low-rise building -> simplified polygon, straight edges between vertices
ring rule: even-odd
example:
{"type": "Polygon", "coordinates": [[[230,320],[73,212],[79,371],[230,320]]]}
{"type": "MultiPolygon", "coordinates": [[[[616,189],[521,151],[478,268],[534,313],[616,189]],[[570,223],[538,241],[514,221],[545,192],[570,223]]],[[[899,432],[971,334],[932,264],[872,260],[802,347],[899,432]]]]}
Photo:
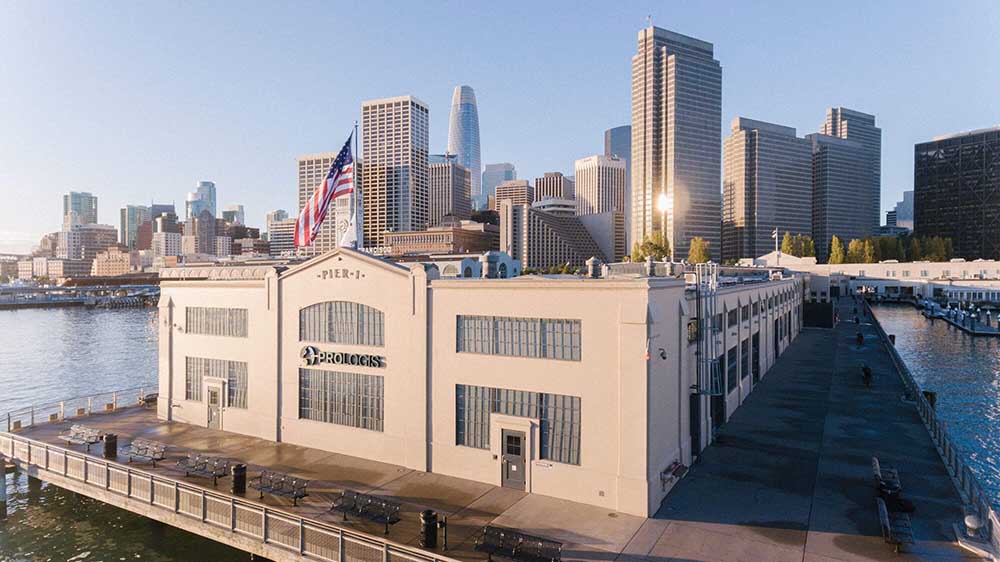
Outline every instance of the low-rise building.
{"type": "Polygon", "coordinates": [[[134,263],[138,261],[137,254],[134,259],[132,254],[118,246],[114,246],[98,254],[95,258],[92,263],[91,275],[102,277],[124,275],[132,271],[134,263]]]}
{"type": "Polygon", "coordinates": [[[723,423],[742,402],[798,333],[801,325],[802,279],[793,278],[729,284],[711,294],[700,294],[682,278],[629,275],[600,278],[561,275],[502,278],[490,267],[485,278],[443,278],[435,265],[421,262],[401,264],[342,248],[300,264],[162,269],[159,308],[159,417],[323,450],[589,504],[643,517],[653,514],[682,472],[712,439],[712,427],[723,423]],[[715,318],[700,313],[709,298],[717,306],[715,318]],[[717,355],[695,353],[710,341],[717,355]]]}
{"type": "Polygon", "coordinates": [[[446,217],[440,226],[431,227],[423,231],[389,232],[385,234],[385,239],[388,255],[397,256],[479,253],[497,249],[499,245],[499,226],[446,217]]]}

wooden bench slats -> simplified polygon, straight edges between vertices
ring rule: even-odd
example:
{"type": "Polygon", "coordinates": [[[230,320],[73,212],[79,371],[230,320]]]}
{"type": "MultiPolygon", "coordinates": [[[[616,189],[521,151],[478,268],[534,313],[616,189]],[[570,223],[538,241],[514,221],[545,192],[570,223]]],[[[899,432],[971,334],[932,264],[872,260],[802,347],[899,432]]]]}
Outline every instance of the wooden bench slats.
{"type": "Polygon", "coordinates": [[[883,538],[886,543],[894,546],[894,550],[898,553],[904,545],[913,544],[914,540],[911,521],[908,515],[904,513],[890,513],[887,508],[885,501],[881,498],[877,498],[877,507],[883,538]]]}

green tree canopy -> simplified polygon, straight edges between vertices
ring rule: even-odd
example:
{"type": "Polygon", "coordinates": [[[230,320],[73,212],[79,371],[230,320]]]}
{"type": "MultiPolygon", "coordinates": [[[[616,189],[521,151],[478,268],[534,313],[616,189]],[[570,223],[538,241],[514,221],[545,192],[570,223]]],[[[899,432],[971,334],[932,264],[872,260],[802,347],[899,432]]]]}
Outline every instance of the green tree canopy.
{"type": "Polygon", "coordinates": [[[660,232],[655,232],[652,237],[647,235],[641,243],[634,243],[631,254],[631,258],[633,262],[644,262],[647,256],[652,256],[655,261],[661,261],[670,256],[670,244],[660,232]]]}
{"type": "Polygon", "coordinates": [[[845,263],[846,258],[844,246],[840,239],[835,234],[831,240],[830,252],[829,256],[828,263],[833,264],[841,264],[845,263]]]}
{"type": "Polygon", "coordinates": [[[710,250],[708,241],[701,237],[696,237],[691,240],[688,258],[688,262],[695,264],[708,262],[711,258],[710,250]]]}
{"type": "Polygon", "coordinates": [[[792,236],[789,232],[786,231],[782,239],[780,249],[781,253],[791,255],[796,255],[794,251],[794,244],[792,236]]]}
{"type": "Polygon", "coordinates": [[[861,240],[855,239],[851,239],[848,245],[846,262],[849,263],[864,263],[865,256],[864,253],[864,244],[861,240]]]}

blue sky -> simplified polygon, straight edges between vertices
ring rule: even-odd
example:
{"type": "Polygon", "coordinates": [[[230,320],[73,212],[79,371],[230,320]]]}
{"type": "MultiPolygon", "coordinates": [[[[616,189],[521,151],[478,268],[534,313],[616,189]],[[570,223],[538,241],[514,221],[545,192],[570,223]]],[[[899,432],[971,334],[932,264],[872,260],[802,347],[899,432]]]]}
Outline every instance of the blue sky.
{"type": "Polygon", "coordinates": [[[473,85],[478,96],[484,162],[512,161],[523,179],[556,169],[572,174],[573,160],[601,151],[603,129],[630,121],[630,58],[647,13],[657,25],[714,43],[723,71],[723,131],[737,114],[796,127],[801,136],[816,131],[829,106],[841,105],[875,114],[883,132],[882,207],[889,208],[912,183],[913,145],[936,135],[1000,124],[1000,2],[967,0],[946,5],[930,1],[836,2],[459,2],[53,2],[9,0],[0,4],[0,250],[28,250],[44,232],[59,230],[62,192],[88,189],[99,196],[100,221],[118,226],[118,208],[127,203],[178,202],[203,178],[217,182],[220,205],[244,203],[250,224],[261,224],[268,209],[296,209],[296,155],[337,149],[351,129],[363,100],[411,93],[431,105],[431,150],[445,148],[451,91],[456,84],[473,85]]]}

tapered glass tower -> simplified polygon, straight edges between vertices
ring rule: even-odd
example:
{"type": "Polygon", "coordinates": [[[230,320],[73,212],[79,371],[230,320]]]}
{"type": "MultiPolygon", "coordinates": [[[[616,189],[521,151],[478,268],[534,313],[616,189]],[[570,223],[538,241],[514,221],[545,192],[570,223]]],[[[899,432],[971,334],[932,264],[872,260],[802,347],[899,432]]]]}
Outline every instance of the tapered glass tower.
{"type": "Polygon", "coordinates": [[[471,192],[473,197],[482,195],[481,160],[480,138],[477,106],[474,90],[469,86],[464,85],[456,87],[454,91],[450,115],[447,151],[457,156],[458,162],[470,170],[471,180],[471,192]]]}

